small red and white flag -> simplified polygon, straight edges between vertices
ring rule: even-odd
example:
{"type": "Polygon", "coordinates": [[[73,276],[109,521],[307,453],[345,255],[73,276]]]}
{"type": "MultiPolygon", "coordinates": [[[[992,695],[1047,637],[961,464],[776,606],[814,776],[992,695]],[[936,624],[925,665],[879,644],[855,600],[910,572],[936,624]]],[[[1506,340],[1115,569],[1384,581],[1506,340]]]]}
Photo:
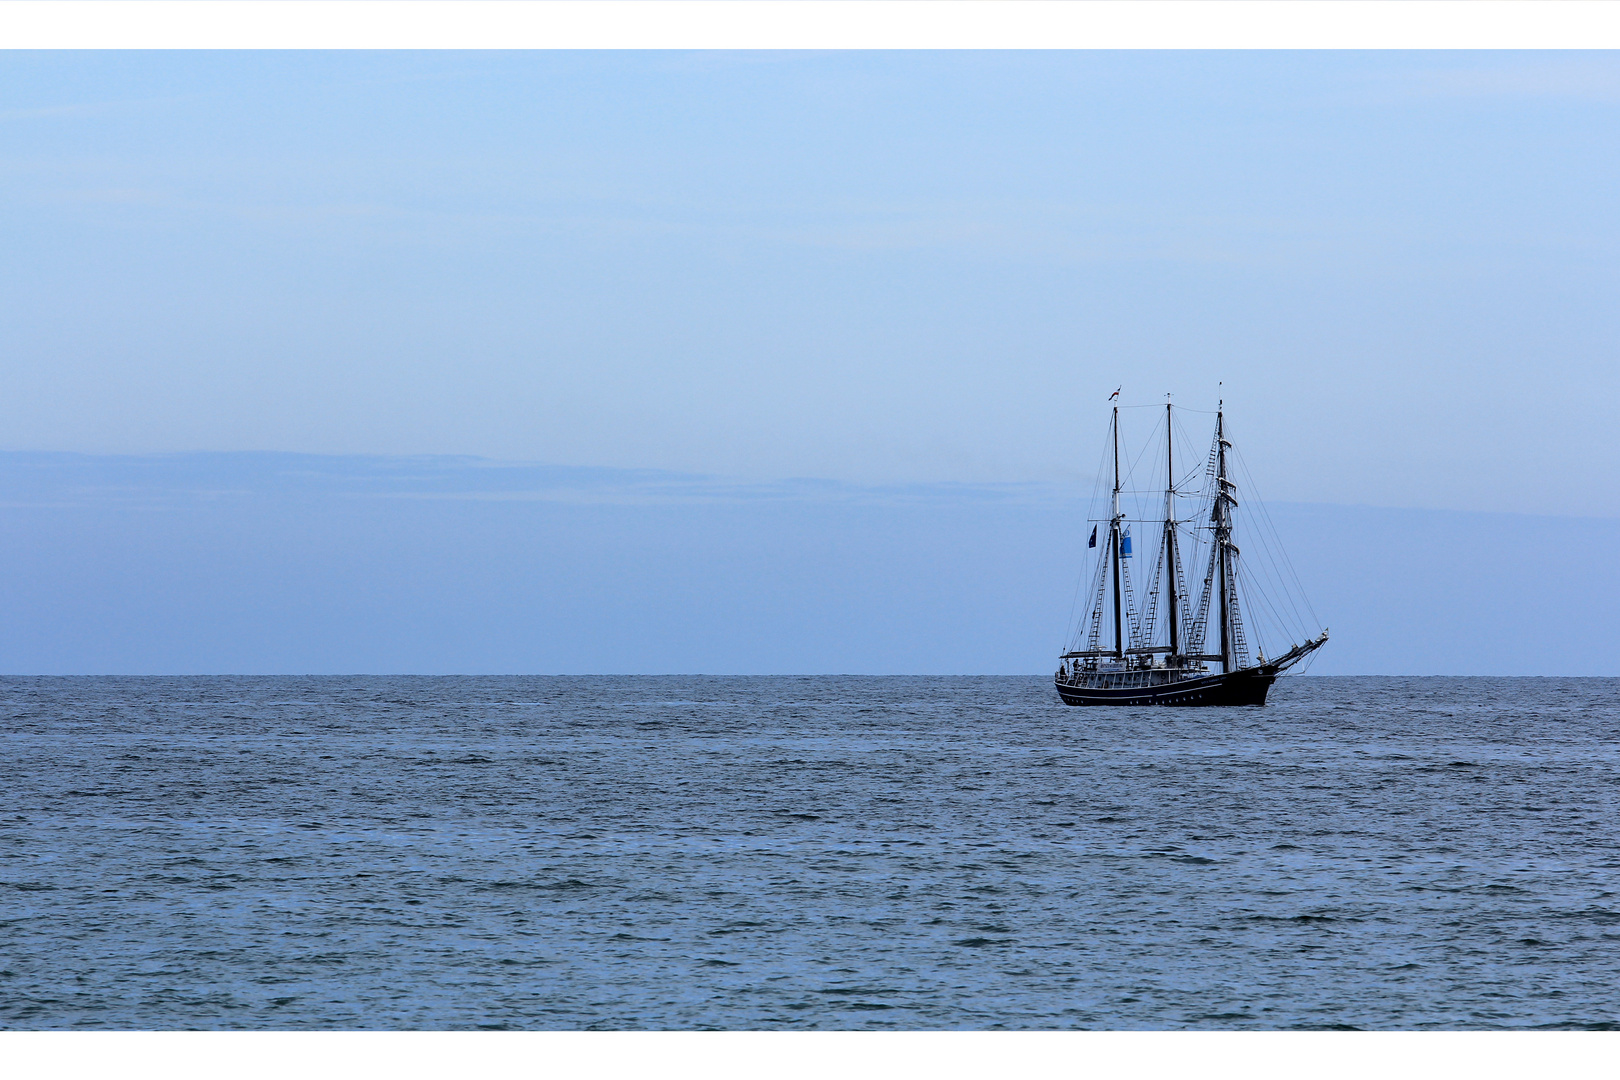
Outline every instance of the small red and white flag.
{"type": "Polygon", "coordinates": [[[1121,387],[1115,391],[1111,394],[1109,400],[1111,401],[1116,400],[1120,392],[1121,387]]]}

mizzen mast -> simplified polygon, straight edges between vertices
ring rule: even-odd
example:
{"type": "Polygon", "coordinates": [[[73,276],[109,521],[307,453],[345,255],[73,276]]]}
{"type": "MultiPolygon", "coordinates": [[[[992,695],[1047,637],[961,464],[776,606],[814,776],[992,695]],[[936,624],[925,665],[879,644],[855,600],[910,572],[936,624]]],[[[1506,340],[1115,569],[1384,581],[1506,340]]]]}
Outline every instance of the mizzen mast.
{"type": "Polygon", "coordinates": [[[1227,451],[1232,445],[1225,437],[1223,406],[1222,402],[1218,405],[1216,430],[1217,488],[1214,501],[1212,526],[1215,536],[1215,555],[1219,585],[1220,658],[1223,671],[1230,671],[1246,662],[1246,654],[1236,601],[1234,557],[1239,551],[1232,541],[1232,509],[1238,505],[1233,493],[1237,487],[1227,476],[1227,451]]]}

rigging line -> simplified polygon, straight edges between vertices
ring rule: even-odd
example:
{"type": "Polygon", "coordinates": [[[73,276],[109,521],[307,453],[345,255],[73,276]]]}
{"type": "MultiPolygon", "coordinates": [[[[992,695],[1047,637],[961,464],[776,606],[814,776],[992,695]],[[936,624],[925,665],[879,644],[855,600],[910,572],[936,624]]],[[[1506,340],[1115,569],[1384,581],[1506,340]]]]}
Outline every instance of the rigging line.
{"type": "MultiPolygon", "coordinates": [[[[1298,612],[1273,554],[1271,544],[1267,542],[1262,530],[1245,530],[1245,536],[1250,531],[1254,532],[1260,558],[1246,559],[1247,579],[1257,595],[1268,607],[1277,631],[1297,639],[1298,612]],[[1290,620],[1282,609],[1284,603],[1292,610],[1294,618],[1290,620]]],[[[1253,514],[1245,516],[1245,522],[1253,522],[1253,514]]]]}
{"type": "MultiPolygon", "coordinates": [[[[1186,412],[1211,416],[1216,415],[1216,411],[1197,409],[1174,403],[1175,412],[1186,412]]],[[[1120,409],[1154,409],[1163,410],[1165,402],[1136,405],[1120,405],[1120,409]]]]}
{"type": "Polygon", "coordinates": [[[1255,564],[1251,560],[1251,568],[1256,568],[1261,572],[1257,575],[1251,573],[1248,578],[1255,594],[1270,612],[1273,623],[1277,630],[1292,638],[1296,638],[1294,620],[1290,620],[1282,609],[1277,599],[1280,595],[1286,602],[1287,596],[1286,590],[1278,589],[1274,590],[1280,583],[1264,564],[1255,564]]]}
{"type": "MultiPolygon", "coordinates": [[[[1311,624],[1319,628],[1320,622],[1287,552],[1264,501],[1259,499],[1256,493],[1256,500],[1261,517],[1269,528],[1276,543],[1277,551],[1292,577],[1299,596],[1311,618],[1311,624]]],[[[1248,483],[1253,484],[1252,476],[1241,453],[1236,453],[1238,461],[1248,483]]],[[[1290,604],[1294,606],[1296,617],[1304,621],[1290,595],[1290,604]]],[[[1308,636],[1312,626],[1304,626],[1308,636]]]]}
{"type": "MultiPolygon", "coordinates": [[[[1147,489],[1121,489],[1121,494],[1139,497],[1150,497],[1156,499],[1162,499],[1165,489],[1161,486],[1147,489]]],[[[1156,460],[1151,465],[1156,466],[1159,464],[1156,460]]],[[[1157,520],[1163,520],[1161,515],[1157,520]]]]}
{"type": "MultiPolygon", "coordinates": [[[[1077,574],[1068,625],[1075,627],[1075,642],[1077,645],[1080,632],[1077,622],[1078,608],[1078,597],[1087,577],[1084,569],[1085,558],[1083,554],[1080,563],[1081,569],[1077,574]]],[[[1107,451],[1105,447],[1098,461],[1097,467],[1093,473],[1093,486],[1087,509],[1088,515],[1095,510],[1101,495],[1103,471],[1107,461],[1107,451]]]]}
{"type": "MultiPolygon", "coordinates": [[[[1143,447],[1129,463],[1125,473],[1125,478],[1134,481],[1134,473],[1150,450],[1155,449],[1159,423],[1155,423],[1143,447]]],[[[1121,488],[1121,495],[1132,494],[1136,512],[1141,515],[1143,503],[1141,489],[1127,488],[1121,488]]]]}
{"type": "MultiPolygon", "coordinates": [[[[1074,594],[1071,599],[1071,607],[1067,625],[1074,627],[1076,639],[1081,631],[1076,621],[1078,610],[1078,596],[1087,576],[1085,570],[1085,558],[1078,560],[1081,568],[1076,574],[1074,594]]],[[[1102,476],[1103,467],[1106,462],[1106,449],[1092,473],[1093,483],[1091,494],[1087,504],[1088,515],[1097,503],[1102,476]]]]}
{"type": "Polygon", "coordinates": [[[1077,627],[1071,651],[1077,651],[1084,636],[1086,650],[1091,651],[1096,649],[1100,640],[1108,564],[1107,559],[1099,558],[1096,562],[1086,621],[1077,627]]]}
{"type": "MultiPolygon", "coordinates": [[[[1270,612],[1272,620],[1272,628],[1291,638],[1286,621],[1274,605],[1268,590],[1254,581],[1240,561],[1236,568],[1239,576],[1250,596],[1258,598],[1261,604],[1270,612]]],[[[1256,617],[1259,613],[1251,601],[1250,612],[1257,645],[1260,644],[1261,631],[1266,629],[1262,619],[1256,617]]]]}
{"type": "MultiPolygon", "coordinates": [[[[1294,595],[1277,561],[1278,554],[1286,555],[1274,525],[1270,520],[1264,501],[1260,496],[1251,471],[1240,450],[1235,445],[1230,449],[1238,471],[1249,491],[1249,507],[1244,519],[1254,525],[1254,538],[1259,542],[1259,552],[1264,555],[1264,560],[1256,563],[1258,570],[1269,572],[1270,583],[1276,587],[1298,623],[1303,623],[1294,595]]],[[[1282,627],[1289,629],[1290,625],[1279,610],[1276,614],[1282,627]]]]}
{"type": "MultiPolygon", "coordinates": [[[[1071,604],[1070,613],[1065,626],[1075,626],[1078,609],[1078,599],[1084,580],[1084,571],[1076,575],[1075,584],[1071,604]]],[[[1076,638],[1079,630],[1075,630],[1076,638]]],[[[1064,651],[1073,651],[1072,648],[1064,651]]]]}
{"type": "MultiPolygon", "coordinates": [[[[1106,588],[1106,577],[1109,564],[1107,544],[1100,544],[1096,549],[1091,591],[1088,595],[1088,607],[1082,621],[1075,625],[1075,646],[1084,637],[1088,638],[1088,648],[1092,647],[1089,640],[1100,633],[1100,613],[1098,590],[1106,588]]],[[[1104,440],[1099,452],[1098,465],[1094,473],[1094,482],[1091,501],[1088,507],[1088,521],[1097,520],[1101,509],[1111,503],[1112,482],[1111,477],[1112,440],[1104,440]]]]}
{"type": "Polygon", "coordinates": [[[1098,612],[1094,609],[1098,607],[1097,591],[1101,587],[1106,568],[1106,560],[1097,559],[1090,573],[1090,588],[1088,592],[1088,605],[1083,616],[1074,626],[1074,632],[1071,642],[1070,650],[1078,649],[1082,640],[1089,636],[1094,636],[1097,631],[1098,612]]]}
{"type": "Polygon", "coordinates": [[[1234,559],[1232,565],[1233,594],[1243,596],[1244,614],[1243,624],[1247,636],[1253,636],[1255,644],[1263,651],[1264,646],[1260,639],[1260,633],[1264,619],[1264,611],[1257,608],[1255,601],[1264,602],[1264,592],[1253,585],[1243,559],[1234,559]]]}
{"type": "MultiPolygon", "coordinates": [[[[1134,479],[1134,471],[1144,455],[1152,448],[1153,440],[1156,435],[1157,423],[1149,434],[1148,442],[1138,454],[1134,460],[1130,460],[1124,474],[1124,478],[1134,479]]],[[[1122,489],[1121,494],[1127,494],[1126,489],[1122,489]]]]}
{"type": "MultiPolygon", "coordinates": [[[[1174,486],[1177,491],[1192,486],[1203,467],[1203,462],[1195,460],[1174,486]]],[[[1176,420],[1173,411],[1171,418],[1176,433],[1183,446],[1196,446],[1196,442],[1183,424],[1176,420]]],[[[1186,457],[1196,459],[1196,454],[1186,457]]]]}
{"type": "MultiPolygon", "coordinates": [[[[1099,455],[1097,466],[1093,473],[1093,487],[1087,509],[1088,521],[1095,520],[1095,512],[1102,500],[1109,455],[1109,447],[1105,441],[1099,455]]],[[[1074,626],[1074,636],[1070,651],[1079,645],[1081,636],[1085,631],[1082,623],[1077,622],[1079,590],[1088,577],[1084,569],[1086,558],[1083,556],[1080,562],[1082,568],[1077,576],[1075,594],[1071,607],[1070,625],[1074,626]]],[[[1098,569],[1090,576],[1094,578],[1103,564],[1101,554],[1103,549],[1098,548],[1098,569]]]]}
{"type": "Polygon", "coordinates": [[[1304,628],[1309,632],[1313,632],[1321,627],[1321,621],[1315,612],[1303,583],[1293,565],[1286,548],[1282,544],[1280,535],[1262,503],[1262,509],[1266,514],[1267,523],[1276,538],[1280,555],[1298,591],[1299,598],[1310,618],[1310,624],[1304,628]]]}
{"type": "MultiPolygon", "coordinates": [[[[1247,527],[1256,523],[1255,514],[1241,510],[1242,536],[1249,537],[1252,533],[1256,548],[1253,555],[1245,558],[1247,580],[1271,611],[1277,629],[1293,637],[1294,631],[1293,624],[1282,609],[1284,603],[1293,610],[1295,622],[1299,618],[1297,608],[1293,603],[1287,584],[1276,562],[1272,543],[1266,539],[1263,529],[1247,527]]],[[[1250,505],[1264,506],[1255,495],[1250,505]]],[[[1242,469],[1242,461],[1238,458],[1238,464],[1242,469]]]]}
{"type": "Polygon", "coordinates": [[[1189,560],[1183,560],[1189,565],[1201,565],[1205,550],[1212,540],[1207,527],[1204,523],[1208,521],[1212,508],[1206,492],[1186,496],[1192,504],[1192,514],[1181,522],[1182,532],[1186,535],[1190,548],[1189,560]]]}

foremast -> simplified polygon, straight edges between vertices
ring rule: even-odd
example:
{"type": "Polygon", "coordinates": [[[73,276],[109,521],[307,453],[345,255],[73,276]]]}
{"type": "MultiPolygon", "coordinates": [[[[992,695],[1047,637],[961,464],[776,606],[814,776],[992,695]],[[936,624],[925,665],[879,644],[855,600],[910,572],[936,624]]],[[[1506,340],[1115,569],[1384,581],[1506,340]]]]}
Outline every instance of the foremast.
{"type": "Polygon", "coordinates": [[[1112,560],[1113,595],[1114,655],[1119,662],[1124,660],[1123,619],[1123,607],[1121,529],[1123,517],[1120,504],[1121,480],[1119,461],[1119,407],[1115,405],[1112,412],[1112,435],[1113,469],[1112,509],[1109,541],[1112,560]]]}

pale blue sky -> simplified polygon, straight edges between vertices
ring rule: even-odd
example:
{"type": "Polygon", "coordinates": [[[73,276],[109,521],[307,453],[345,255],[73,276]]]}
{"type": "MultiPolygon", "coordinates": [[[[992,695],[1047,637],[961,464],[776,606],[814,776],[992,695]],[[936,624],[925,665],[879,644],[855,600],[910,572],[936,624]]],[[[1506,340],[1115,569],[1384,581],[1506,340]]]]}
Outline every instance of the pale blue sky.
{"type": "MultiPolygon", "coordinates": [[[[738,484],[658,471],[506,466],[470,459],[240,454],[133,457],[0,453],[0,673],[831,673],[1048,674],[1069,635],[1087,525],[1066,484],[869,486],[832,482],[738,484]]],[[[1311,674],[1617,675],[1613,610],[1620,587],[1620,520],[1283,504],[1270,506],[1313,609],[1333,630],[1311,674]]]]}
{"type": "Polygon", "coordinates": [[[1046,671],[1064,640],[1109,392],[1209,409],[1218,396],[1333,642],[1317,672],[1615,674],[1616,410],[1620,375],[1620,61],[1614,54],[1068,53],[756,54],[0,53],[0,604],[0,671],[1046,671]],[[485,460],[413,465],[388,455],[468,455],[485,460]]]}
{"type": "Polygon", "coordinates": [[[104,452],[250,449],[342,453],[467,453],[509,459],[767,477],[807,475],[866,482],[1075,480],[1094,462],[1107,391],[1210,407],[1219,382],[1272,498],[1378,505],[1620,515],[1611,415],[1620,390],[1620,60],[1611,54],[1059,53],[771,54],[9,54],[0,59],[1,321],[0,447],[104,452]]]}

